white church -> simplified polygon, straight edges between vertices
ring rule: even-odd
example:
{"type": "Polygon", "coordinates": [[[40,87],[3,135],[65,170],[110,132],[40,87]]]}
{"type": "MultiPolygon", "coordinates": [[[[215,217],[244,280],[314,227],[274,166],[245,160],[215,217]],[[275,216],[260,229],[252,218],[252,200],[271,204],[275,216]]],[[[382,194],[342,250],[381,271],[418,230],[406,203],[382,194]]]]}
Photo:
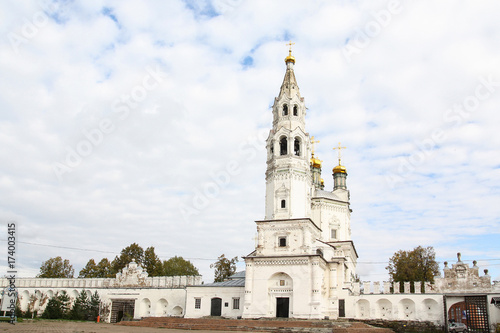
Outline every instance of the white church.
{"type": "MultiPolygon", "coordinates": [[[[286,71],[279,93],[274,102],[272,128],[266,141],[267,153],[265,218],[256,222],[258,235],[255,249],[245,257],[246,270],[236,274],[224,282],[201,284],[201,277],[149,277],[136,263],[132,263],[113,279],[20,279],[18,285],[21,307],[42,313],[48,297],[65,289],[71,297],[76,297],[82,289],[90,293],[98,292],[104,302],[102,318],[110,322],[117,322],[126,314],[136,319],[152,316],[182,316],[188,318],[219,316],[231,318],[259,318],[336,319],[340,318],[415,321],[427,321],[443,326],[450,320],[465,322],[479,332],[487,332],[500,322],[500,280],[492,283],[487,271],[481,277],[476,262],[472,267],[462,262],[460,256],[452,267],[445,265],[443,278],[436,277],[435,284],[415,282],[415,292],[411,292],[410,283],[405,283],[400,293],[400,283],[356,281],[356,264],[358,255],[351,237],[349,193],[347,185],[347,170],[341,164],[339,144],[339,163],[333,169],[334,186],[332,191],[325,191],[321,176],[322,162],[314,156],[314,139],[306,130],[306,107],[294,74],[295,59],[290,53],[285,59],[286,71]]],[[[9,281],[0,278],[0,287],[6,287],[9,281]]]]}

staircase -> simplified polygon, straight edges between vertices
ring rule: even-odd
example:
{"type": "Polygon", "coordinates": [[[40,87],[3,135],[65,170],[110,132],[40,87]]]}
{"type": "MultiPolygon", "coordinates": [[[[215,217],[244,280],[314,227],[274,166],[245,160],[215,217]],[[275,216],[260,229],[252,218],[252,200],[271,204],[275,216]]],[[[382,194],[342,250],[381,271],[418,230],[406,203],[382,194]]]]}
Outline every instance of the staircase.
{"type": "Polygon", "coordinates": [[[391,329],[378,328],[359,322],[320,320],[292,320],[260,319],[256,320],[236,319],[206,318],[200,318],[194,319],[171,317],[146,317],[139,321],[123,321],[117,324],[127,326],[164,328],[171,329],[194,330],[242,331],[253,332],[307,333],[311,332],[318,333],[393,333],[391,329]]]}

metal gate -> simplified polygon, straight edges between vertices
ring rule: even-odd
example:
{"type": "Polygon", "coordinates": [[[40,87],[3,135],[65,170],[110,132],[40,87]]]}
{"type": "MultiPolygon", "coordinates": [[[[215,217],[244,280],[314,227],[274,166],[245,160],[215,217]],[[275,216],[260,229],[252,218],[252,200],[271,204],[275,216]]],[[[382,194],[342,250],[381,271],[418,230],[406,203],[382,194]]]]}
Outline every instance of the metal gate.
{"type": "Polygon", "coordinates": [[[489,333],[489,326],[487,308],[488,307],[487,300],[487,296],[465,296],[465,297],[467,324],[469,331],[489,333]]]}

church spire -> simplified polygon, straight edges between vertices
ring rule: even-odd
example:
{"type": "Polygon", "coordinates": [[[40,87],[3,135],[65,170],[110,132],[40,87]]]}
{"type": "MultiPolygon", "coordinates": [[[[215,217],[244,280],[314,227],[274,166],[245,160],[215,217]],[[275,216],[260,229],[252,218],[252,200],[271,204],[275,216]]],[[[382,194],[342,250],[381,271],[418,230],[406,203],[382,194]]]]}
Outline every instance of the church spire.
{"type": "Polygon", "coordinates": [[[289,45],[289,55],[285,59],[285,61],[287,68],[283,82],[280,91],[278,98],[280,98],[284,95],[290,98],[296,95],[300,98],[300,94],[296,79],[294,73],[293,67],[295,63],[295,57],[292,56],[292,47],[295,43],[290,42],[285,45],[289,45]]]}
{"type": "MultiPolygon", "coordinates": [[[[267,140],[267,150],[268,154],[266,176],[266,219],[277,219],[300,218],[309,216],[311,207],[308,201],[312,186],[311,179],[310,150],[311,144],[309,136],[305,129],[305,120],[306,110],[304,99],[300,96],[293,69],[295,61],[290,48],[288,57],[285,58],[286,68],[285,78],[281,87],[279,96],[275,98],[273,106],[273,118],[272,129],[267,140]]],[[[318,173],[317,182],[320,186],[320,177],[318,173]]],[[[286,44],[291,47],[292,43],[286,44]]]]}

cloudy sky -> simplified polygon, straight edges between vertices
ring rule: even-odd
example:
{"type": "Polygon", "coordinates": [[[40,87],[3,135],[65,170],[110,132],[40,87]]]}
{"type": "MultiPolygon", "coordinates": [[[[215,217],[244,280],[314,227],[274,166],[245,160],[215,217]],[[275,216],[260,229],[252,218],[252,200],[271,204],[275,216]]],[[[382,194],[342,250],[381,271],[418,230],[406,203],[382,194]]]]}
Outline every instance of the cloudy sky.
{"type": "MultiPolygon", "coordinates": [[[[89,259],[112,258],[134,241],[143,247],[154,246],[162,260],[178,254],[194,262],[208,283],[214,276],[209,266],[222,253],[229,257],[248,255],[254,248],[256,229],[254,221],[264,218],[265,164],[264,141],[271,125],[271,106],[278,93],[285,71],[286,43],[292,39],[296,78],[308,108],[306,130],[321,141],[316,147],[318,157],[323,160],[323,175],[327,190],[333,187],[331,171],[337,160],[333,147],[343,142],[343,163],[347,168],[352,210],[352,234],[359,256],[358,272],[363,280],[388,280],[385,267],[390,256],[400,249],[409,250],[419,245],[434,247],[442,269],[445,260],[455,263],[457,251],[468,264],[477,259],[481,270],[488,268],[493,279],[500,280],[500,26],[498,1],[325,1],[190,0],[180,1],[3,1],[0,6],[0,219],[3,225],[0,243],[6,244],[8,222],[17,223],[17,267],[21,276],[36,276],[42,261],[59,255],[73,263],[76,275],[89,259]]],[[[2,271],[6,271],[7,248],[3,246],[2,271]]]]}

